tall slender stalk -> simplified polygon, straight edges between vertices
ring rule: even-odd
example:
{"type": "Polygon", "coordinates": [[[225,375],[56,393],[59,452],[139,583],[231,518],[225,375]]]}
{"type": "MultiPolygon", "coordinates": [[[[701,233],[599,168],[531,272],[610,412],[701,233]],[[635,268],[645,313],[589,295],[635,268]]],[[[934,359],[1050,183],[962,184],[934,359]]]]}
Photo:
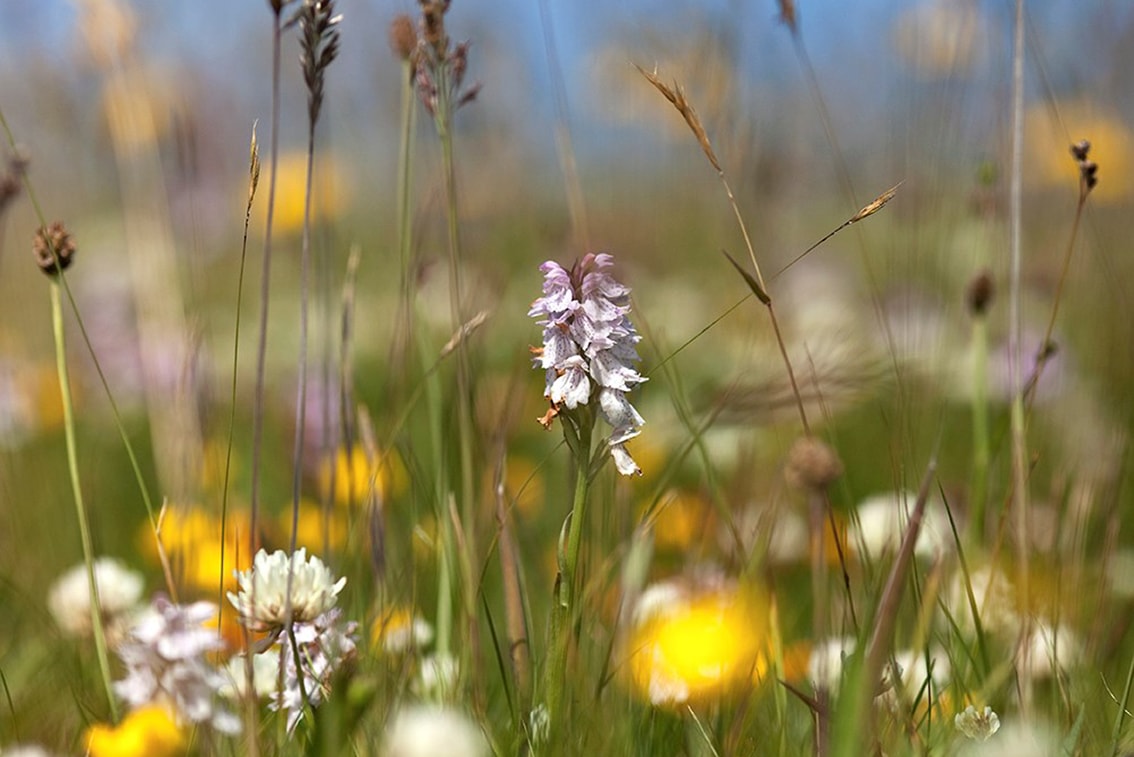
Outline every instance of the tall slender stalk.
{"type": "MultiPolygon", "coordinates": [[[[1017,588],[1022,606],[1028,607],[1030,598],[1028,552],[1029,515],[1028,511],[1026,423],[1024,408],[1024,391],[1022,373],[1022,308],[1021,304],[1022,248],[1022,195],[1024,51],[1024,0],[1016,0],[1012,79],[1012,113],[1010,195],[1010,253],[1009,320],[1010,378],[1013,394],[1010,416],[1013,486],[1013,504],[1017,536],[1017,588]]],[[[1021,713],[1026,718],[1030,717],[1032,694],[1031,676],[1019,676],[1021,713]]],[[[1017,667],[1027,669],[1029,652],[1027,642],[1030,623],[1025,615],[1021,630],[1021,640],[1017,652],[1017,667]]]]}
{"type": "MultiPolygon", "coordinates": [[[[267,334],[269,319],[272,238],[278,168],[280,108],[280,78],[282,29],[281,12],[286,0],[270,0],[273,21],[272,36],[272,96],[269,148],[269,164],[270,168],[261,272],[259,320],[255,382],[253,393],[252,441],[250,483],[250,521],[248,539],[248,555],[253,556],[256,550],[259,522],[259,505],[266,366],[267,334]]],[[[254,697],[247,697],[246,722],[249,735],[249,753],[254,756],[259,754],[258,731],[258,704],[254,697]]],[[[249,654],[246,658],[245,670],[247,690],[254,691],[252,659],[249,654]]]]}
{"type": "Polygon", "coordinates": [[[61,394],[69,475],[76,511],[88,580],[92,626],[100,672],[113,722],[118,720],[117,706],[113,689],[106,641],[98,589],[94,571],[94,550],[87,512],[84,501],[78,467],[74,417],[66,355],[60,288],[57,279],[53,277],[50,284],[50,296],[57,371],[61,394]]]}
{"type": "Polygon", "coordinates": [[[272,95],[269,156],[270,167],[260,286],[259,329],[257,345],[257,359],[253,401],[250,508],[249,555],[254,554],[256,547],[256,535],[258,531],[260,484],[266,366],[267,334],[269,323],[270,286],[274,212],[278,167],[280,108],[280,80],[282,27],[281,14],[285,0],[271,0],[273,15],[272,46],[272,95]]]}
{"type": "MultiPolygon", "coordinates": [[[[411,194],[412,190],[414,143],[413,135],[416,118],[413,85],[414,68],[412,47],[408,45],[401,64],[401,106],[397,198],[397,227],[400,268],[400,306],[399,331],[400,357],[405,357],[413,343],[414,321],[414,284],[412,266],[411,194]]],[[[412,21],[405,17],[402,27],[406,34],[413,35],[412,21]]]]}
{"type": "Polygon", "coordinates": [[[564,420],[565,435],[573,455],[573,498],[566,544],[560,544],[559,555],[560,576],[551,617],[550,646],[545,676],[545,695],[553,728],[562,733],[565,711],[564,698],[566,685],[567,663],[579,593],[582,588],[578,572],[582,532],[585,526],[592,427],[587,418],[576,427],[564,420]]]}
{"type": "MultiPolygon", "coordinates": [[[[476,553],[475,532],[475,486],[473,464],[472,380],[467,345],[461,334],[465,325],[462,274],[463,258],[461,249],[452,124],[456,109],[474,98],[478,88],[461,89],[467,66],[468,43],[452,46],[446,30],[444,19],[449,7],[447,0],[422,0],[422,38],[416,53],[417,85],[424,105],[433,118],[441,148],[446,200],[446,212],[449,267],[449,292],[456,353],[456,405],[460,485],[458,501],[467,562],[474,562],[472,555],[476,553]]],[[[470,638],[476,638],[476,591],[467,586],[464,607],[470,638]]],[[[445,504],[449,498],[443,490],[438,492],[437,511],[443,536],[453,537],[453,532],[446,531],[448,518],[445,504]]],[[[450,553],[442,558],[442,589],[451,590],[444,582],[460,562],[457,555],[450,553]]],[[[453,539],[443,539],[443,549],[451,550],[457,547],[453,539]]],[[[444,490],[449,486],[447,478],[438,480],[444,490]]],[[[434,448],[444,456],[443,445],[434,448]]],[[[434,402],[441,400],[434,392],[434,402]]]]}

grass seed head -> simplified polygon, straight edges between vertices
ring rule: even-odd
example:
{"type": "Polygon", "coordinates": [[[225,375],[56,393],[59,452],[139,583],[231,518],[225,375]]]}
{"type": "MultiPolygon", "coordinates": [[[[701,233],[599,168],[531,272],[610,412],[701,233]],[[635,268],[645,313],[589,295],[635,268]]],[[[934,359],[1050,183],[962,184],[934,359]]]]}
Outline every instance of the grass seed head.
{"type": "Polygon", "coordinates": [[[796,440],[789,453],[785,470],[785,477],[790,485],[797,488],[810,491],[821,492],[842,475],[844,468],[836,452],[828,445],[816,437],[806,436],[796,440]]]}
{"type": "Polygon", "coordinates": [[[412,20],[407,14],[399,14],[392,21],[389,28],[389,44],[396,57],[403,61],[410,61],[416,50],[418,42],[417,33],[412,20]]]}
{"type": "Polygon", "coordinates": [[[661,81],[656,72],[648,72],[635,63],[635,68],[677,109],[693,133],[707,158],[719,174],[723,170],[699,117],[692,105],[688,101],[682,87],[675,81],[672,88],[661,81]]]}
{"type": "Polygon", "coordinates": [[[53,276],[63,269],[68,268],[73,261],[76,249],[73,239],[62,221],[55,221],[45,228],[41,227],[36,233],[33,243],[33,251],[37,264],[46,275],[53,276]]]}
{"type": "Polygon", "coordinates": [[[995,284],[990,271],[984,268],[970,282],[966,290],[966,303],[972,316],[979,317],[985,315],[995,295],[995,284]]]}

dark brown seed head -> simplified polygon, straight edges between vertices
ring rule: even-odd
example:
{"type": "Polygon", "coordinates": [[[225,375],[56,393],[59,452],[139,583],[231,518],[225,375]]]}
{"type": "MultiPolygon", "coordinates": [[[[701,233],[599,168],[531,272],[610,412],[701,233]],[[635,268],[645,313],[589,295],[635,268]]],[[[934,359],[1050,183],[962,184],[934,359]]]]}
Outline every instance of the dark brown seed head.
{"type": "Polygon", "coordinates": [[[1071,153],[1076,161],[1083,161],[1087,160],[1091,145],[1089,141],[1085,139],[1071,145],[1070,148],[1071,153]]]}
{"type": "Polygon", "coordinates": [[[422,10],[422,37],[425,43],[431,48],[437,60],[445,59],[448,49],[448,40],[445,29],[444,16],[449,7],[449,0],[419,0],[422,10]]]}
{"type": "Polygon", "coordinates": [[[407,14],[400,14],[392,20],[389,30],[389,41],[391,49],[399,60],[407,61],[411,59],[417,47],[417,34],[412,19],[407,14]]]}
{"type": "Polygon", "coordinates": [[[76,249],[73,239],[61,221],[54,221],[45,229],[41,227],[36,233],[33,243],[33,251],[38,265],[43,272],[50,276],[56,275],[60,270],[65,269],[72,263],[76,249]]]}
{"type": "Polygon", "coordinates": [[[789,452],[785,470],[785,477],[790,486],[801,489],[821,492],[842,475],[843,466],[834,450],[818,438],[808,436],[797,439],[789,452]]]}
{"type": "Polygon", "coordinates": [[[995,293],[995,285],[991,273],[986,269],[981,271],[970,281],[966,291],[966,301],[971,315],[975,317],[981,317],[987,312],[995,293]]]}

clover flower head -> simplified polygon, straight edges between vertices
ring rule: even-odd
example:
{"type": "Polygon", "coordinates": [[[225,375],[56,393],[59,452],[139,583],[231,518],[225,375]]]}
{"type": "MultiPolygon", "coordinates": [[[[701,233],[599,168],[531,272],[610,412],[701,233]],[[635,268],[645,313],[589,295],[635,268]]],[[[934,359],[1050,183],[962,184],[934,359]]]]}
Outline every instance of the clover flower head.
{"type": "Polygon", "coordinates": [[[272,694],[269,709],[286,711],[288,732],[293,731],[309,705],[312,709],[322,703],[330,690],[331,680],[335,673],[356,654],[358,624],[354,622],[343,622],[340,609],[334,608],[310,622],[298,623],[293,626],[298,658],[290,640],[282,635],[278,642],[278,664],[283,666],[283,687],[272,694]]]}
{"type": "Polygon", "coordinates": [[[569,271],[554,261],[547,261],[539,267],[544,274],[543,295],[534,301],[528,313],[543,327],[543,346],[533,349],[534,366],[546,370],[545,394],[552,407],[540,421],[547,429],[560,410],[572,411],[596,398],[599,412],[613,430],[607,442],[617,468],[623,475],[642,474],[623,444],[639,434],[644,420],[626,398],[626,393],[646,380],[633,365],[640,360],[636,347],[641,338],[630,320],[630,290],[606,272],[614,264],[611,254],[586,254],[569,271]]]}
{"type": "Polygon", "coordinates": [[[985,741],[997,732],[1000,728],[1000,720],[997,714],[991,707],[987,706],[980,710],[970,704],[965,710],[955,716],[955,727],[971,740],[985,741]]]}
{"type": "Polygon", "coordinates": [[[343,622],[340,608],[334,608],[312,621],[292,623],[290,635],[282,630],[273,637],[268,648],[251,656],[252,686],[250,691],[246,666],[249,662],[245,654],[234,656],[225,667],[225,683],[220,692],[225,696],[234,699],[252,697],[269,700],[270,710],[287,712],[287,731],[293,731],[308,707],[318,707],[326,698],[336,672],[356,655],[358,623],[343,622]]]}
{"type": "Polygon", "coordinates": [[[170,708],[180,721],[206,724],[223,733],[236,734],[242,725],[236,716],[217,706],[218,693],[226,681],[225,676],[206,661],[206,655],[223,649],[225,645],[216,629],[207,625],[216,615],[216,606],[205,601],[185,606],[175,604],[159,596],[139,617],[117,650],[126,670],[126,677],[115,683],[115,692],[134,709],[160,704],[170,708]]]}
{"type": "Polygon", "coordinates": [[[239,593],[228,592],[228,599],[238,611],[244,624],[253,630],[265,630],[282,627],[287,621],[289,605],[291,613],[290,618],[295,623],[310,622],[330,611],[337,603],[337,596],[346,583],[346,577],[335,580],[332,573],[317,556],[307,556],[305,549],[301,548],[291,555],[279,550],[271,554],[262,549],[256,554],[252,569],[236,573],[240,589],[239,593]]]}

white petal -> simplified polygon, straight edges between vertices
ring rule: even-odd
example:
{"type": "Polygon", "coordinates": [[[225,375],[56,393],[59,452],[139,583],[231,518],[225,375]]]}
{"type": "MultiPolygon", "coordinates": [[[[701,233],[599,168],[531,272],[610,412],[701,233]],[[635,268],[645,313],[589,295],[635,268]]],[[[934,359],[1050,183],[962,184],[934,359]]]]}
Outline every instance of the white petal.
{"type": "Polygon", "coordinates": [[[610,452],[615,462],[617,470],[623,475],[643,475],[641,470],[622,444],[613,444],[610,448],[610,452]]]}

